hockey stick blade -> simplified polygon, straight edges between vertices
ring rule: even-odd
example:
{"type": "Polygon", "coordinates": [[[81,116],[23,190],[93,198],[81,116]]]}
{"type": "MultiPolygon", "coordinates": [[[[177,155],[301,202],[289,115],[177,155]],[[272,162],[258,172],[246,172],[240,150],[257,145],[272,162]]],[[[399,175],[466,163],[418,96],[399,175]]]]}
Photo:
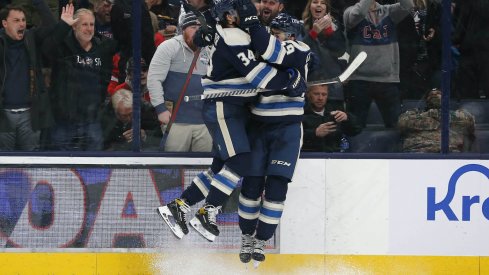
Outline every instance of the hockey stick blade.
{"type": "Polygon", "coordinates": [[[350,64],[344,72],[338,77],[341,83],[342,82],[343,83],[345,81],[354,73],[366,59],[367,57],[367,53],[363,51],[361,52],[360,52],[350,64]]]}
{"type": "Polygon", "coordinates": [[[326,85],[338,83],[344,83],[360,66],[366,59],[367,57],[367,53],[363,51],[361,51],[349,65],[345,71],[339,76],[333,79],[326,80],[322,80],[309,82],[307,84],[309,88],[311,86],[326,85]]]}
{"type": "MultiPolygon", "coordinates": [[[[311,86],[326,85],[338,83],[344,83],[360,66],[366,60],[367,56],[366,52],[363,51],[358,54],[343,73],[337,77],[331,79],[308,82],[307,85],[309,87],[311,86]]],[[[241,90],[236,90],[218,91],[201,95],[187,96],[183,97],[185,102],[208,99],[225,97],[230,96],[246,95],[249,96],[262,92],[273,91],[269,89],[243,89],[241,90]]]]}

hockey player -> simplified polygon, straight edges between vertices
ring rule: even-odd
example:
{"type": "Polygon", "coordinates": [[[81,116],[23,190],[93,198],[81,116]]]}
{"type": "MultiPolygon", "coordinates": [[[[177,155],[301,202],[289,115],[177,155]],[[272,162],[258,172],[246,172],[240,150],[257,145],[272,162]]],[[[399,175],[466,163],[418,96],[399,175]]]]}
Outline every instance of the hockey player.
{"type": "MultiPolygon", "coordinates": [[[[281,218],[289,182],[291,182],[302,144],[302,121],[304,102],[304,93],[293,93],[267,92],[259,95],[258,102],[252,106],[252,116],[249,135],[251,150],[251,159],[248,174],[243,181],[239,201],[239,225],[242,232],[242,240],[240,254],[240,259],[244,264],[253,259],[256,267],[259,263],[265,260],[264,249],[265,243],[272,237],[281,218]]],[[[270,28],[276,38],[267,34],[264,27],[252,22],[245,11],[252,8],[248,0],[241,0],[242,5],[248,9],[237,9],[241,19],[247,22],[253,48],[267,61],[279,64],[279,67],[297,68],[303,76],[307,76],[307,67],[310,56],[310,49],[306,44],[295,40],[301,29],[300,21],[284,13],[280,14],[271,21],[270,28]]]]}
{"type": "MultiPolygon", "coordinates": [[[[249,116],[249,104],[256,97],[248,95],[205,100],[203,110],[204,120],[213,138],[215,155],[211,169],[200,182],[195,180],[180,198],[157,209],[178,238],[189,232],[186,225],[186,215],[190,210],[190,206],[196,203],[207,195],[205,206],[201,207],[189,224],[211,242],[220,234],[216,222],[216,217],[223,203],[229,196],[245,173],[249,162],[250,150],[246,129],[249,116]],[[176,224],[170,223],[169,216],[173,216],[176,224]],[[223,169],[217,170],[221,164],[223,169]]],[[[235,0],[222,0],[215,3],[212,10],[219,23],[216,27],[216,36],[210,52],[210,61],[207,73],[202,82],[205,92],[212,94],[213,90],[262,88],[280,90],[284,92],[303,93],[306,89],[305,82],[298,70],[280,70],[265,62],[258,61],[250,48],[250,35],[238,28],[239,20],[237,15],[235,0]]],[[[255,8],[254,16],[257,20],[255,8]]]]}

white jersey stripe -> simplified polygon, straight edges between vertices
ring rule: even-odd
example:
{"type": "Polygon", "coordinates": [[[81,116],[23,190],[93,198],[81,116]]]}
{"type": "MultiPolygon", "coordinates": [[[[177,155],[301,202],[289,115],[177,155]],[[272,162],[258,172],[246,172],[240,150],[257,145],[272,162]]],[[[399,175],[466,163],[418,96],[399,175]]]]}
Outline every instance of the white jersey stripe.
{"type": "Polygon", "coordinates": [[[243,218],[249,220],[254,220],[258,218],[260,214],[259,213],[259,212],[251,214],[247,213],[243,211],[241,211],[238,207],[238,215],[243,218]]]}
{"type": "Polygon", "coordinates": [[[261,214],[259,216],[259,220],[268,224],[279,224],[280,218],[275,218],[271,217],[261,214]]]}
{"type": "Polygon", "coordinates": [[[217,101],[216,104],[216,110],[218,123],[221,131],[223,135],[223,137],[227,152],[229,157],[236,155],[229,130],[226,123],[224,114],[224,110],[223,102],[221,101],[217,101]]]}

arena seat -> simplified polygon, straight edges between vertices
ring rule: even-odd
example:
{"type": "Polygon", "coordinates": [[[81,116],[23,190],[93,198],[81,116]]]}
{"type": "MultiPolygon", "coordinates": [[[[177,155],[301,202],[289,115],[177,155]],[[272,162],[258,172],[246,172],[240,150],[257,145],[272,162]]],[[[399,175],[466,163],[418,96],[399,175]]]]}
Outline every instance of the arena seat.
{"type": "Polygon", "coordinates": [[[480,100],[474,99],[472,100],[462,100],[460,104],[460,108],[464,109],[474,115],[476,124],[488,124],[489,122],[489,100],[480,100]]]}
{"type": "Polygon", "coordinates": [[[379,125],[377,124],[383,125],[384,122],[383,121],[382,116],[375,102],[372,102],[370,106],[369,111],[367,117],[367,125],[370,124],[379,125]]]}
{"type": "Polygon", "coordinates": [[[351,152],[358,153],[391,153],[400,152],[400,135],[398,130],[394,129],[389,129],[381,128],[374,126],[366,126],[361,133],[356,136],[350,138],[350,144],[351,152]]]}
{"type": "Polygon", "coordinates": [[[489,130],[487,127],[483,127],[486,129],[481,129],[478,127],[476,127],[475,135],[475,139],[471,149],[471,152],[482,153],[486,154],[489,153],[489,130]]]}

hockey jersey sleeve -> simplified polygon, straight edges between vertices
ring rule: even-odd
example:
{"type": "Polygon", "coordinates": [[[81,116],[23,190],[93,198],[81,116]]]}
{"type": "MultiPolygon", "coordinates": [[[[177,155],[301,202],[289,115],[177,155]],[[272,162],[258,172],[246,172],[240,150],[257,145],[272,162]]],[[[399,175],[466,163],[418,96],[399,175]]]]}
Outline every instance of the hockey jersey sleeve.
{"type": "Polygon", "coordinates": [[[259,53],[263,59],[270,63],[277,64],[289,68],[296,68],[302,71],[309,59],[310,49],[308,45],[300,41],[294,41],[290,40],[282,42],[274,36],[269,33],[262,25],[250,28],[251,47],[259,53]]]}
{"type": "MultiPolygon", "coordinates": [[[[245,81],[250,84],[247,88],[256,88],[281,90],[286,88],[290,77],[286,71],[280,70],[265,62],[258,61],[250,47],[250,39],[248,34],[237,28],[228,28],[224,30],[217,24],[217,38],[212,54],[207,76],[217,81],[220,75],[225,75],[225,70],[220,72],[221,63],[227,63],[245,79],[238,80],[236,77],[234,82],[241,81],[245,81]]],[[[220,88],[215,86],[205,88],[220,88]]],[[[231,88],[229,87],[219,87],[222,88],[231,88]]]]}

